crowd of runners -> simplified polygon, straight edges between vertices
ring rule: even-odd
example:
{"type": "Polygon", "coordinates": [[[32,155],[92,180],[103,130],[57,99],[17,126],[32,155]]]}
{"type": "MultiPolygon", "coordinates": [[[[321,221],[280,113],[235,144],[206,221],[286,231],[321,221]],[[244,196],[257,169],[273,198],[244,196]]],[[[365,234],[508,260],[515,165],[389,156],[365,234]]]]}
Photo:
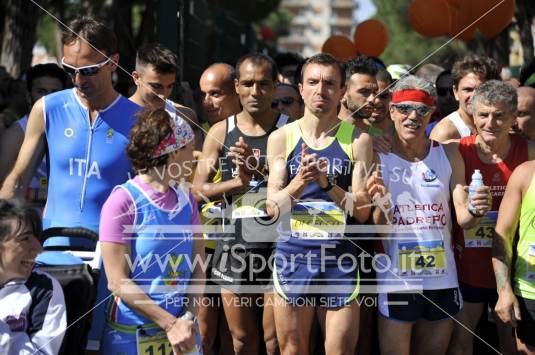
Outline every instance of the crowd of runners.
{"type": "Polygon", "coordinates": [[[503,81],[494,59],[473,55],[458,59],[450,69],[429,63],[411,72],[401,65],[386,65],[378,59],[359,56],[342,64],[327,53],[305,58],[289,53],[272,58],[260,53],[245,54],[234,63],[213,63],[199,76],[200,105],[169,100],[177,79],[177,56],[160,44],[147,44],[138,49],[132,78],[135,86],[128,98],[114,90],[112,77],[121,62],[114,33],[98,20],[82,16],[72,21],[63,37],[62,65],[48,64],[31,67],[25,76],[32,111],[0,126],[0,353],[5,354],[58,353],[68,326],[64,296],[57,281],[37,266],[55,264],[40,244],[41,229],[57,227],[83,227],[99,233],[99,243],[59,236],[47,240],[44,248],[98,250],[102,266],[87,349],[100,354],[472,354],[475,338],[483,339],[486,352],[535,354],[535,93],[534,82],[503,81]],[[492,346],[478,330],[478,323],[489,318],[497,341],[492,346]]]}

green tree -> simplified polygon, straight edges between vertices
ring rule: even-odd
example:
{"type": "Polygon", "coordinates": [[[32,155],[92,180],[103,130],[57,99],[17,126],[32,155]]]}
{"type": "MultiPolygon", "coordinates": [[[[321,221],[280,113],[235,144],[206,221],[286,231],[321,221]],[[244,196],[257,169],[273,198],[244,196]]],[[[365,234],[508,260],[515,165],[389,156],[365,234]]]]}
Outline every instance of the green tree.
{"type": "Polygon", "coordinates": [[[389,37],[389,42],[385,52],[381,55],[381,59],[387,64],[404,64],[415,65],[435,51],[438,51],[421,64],[432,63],[445,67],[449,67],[456,58],[466,53],[466,48],[464,43],[459,40],[455,40],[441,48],[449,39],[448,37],[432,38],[424,37],[413,30],[408,23],[407,14],[411,0],[399,0],[395,1],[387,0],[374,0],[377,11],[375,18],[383,22],[388,29],[389,37]]]}

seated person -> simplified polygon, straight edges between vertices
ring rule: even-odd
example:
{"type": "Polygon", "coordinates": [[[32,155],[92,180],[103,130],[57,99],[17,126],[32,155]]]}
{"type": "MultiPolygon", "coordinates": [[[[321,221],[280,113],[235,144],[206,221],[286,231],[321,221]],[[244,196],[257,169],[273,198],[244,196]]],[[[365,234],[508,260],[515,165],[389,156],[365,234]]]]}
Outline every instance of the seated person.
{"type": "Polygon", "coordinates": [[[63,292],[59,283],[47,274],[34,270],[35,258],[42,248],[38,238],[42,230],[41,221],[36,211],[28,206],[17,201],[11,200],[0,200],[0,354],[58,354],[67,326],[65,302],[63,292]]]}

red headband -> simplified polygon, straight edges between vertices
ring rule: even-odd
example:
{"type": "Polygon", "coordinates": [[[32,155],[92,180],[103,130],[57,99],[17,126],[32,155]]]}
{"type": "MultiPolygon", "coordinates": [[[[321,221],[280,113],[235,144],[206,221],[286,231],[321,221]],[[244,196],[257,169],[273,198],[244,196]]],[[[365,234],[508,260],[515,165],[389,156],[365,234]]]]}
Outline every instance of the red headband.
{"type": "Polygon", "coordinates": [[[411,89],[403,90],[392,93],[391,103],[397,103],[407,101],[411,101],[420,102],[424,103],[430,106],[435,106],[435,100],[432,96],[425,92],[421,90],[411,89]]]}

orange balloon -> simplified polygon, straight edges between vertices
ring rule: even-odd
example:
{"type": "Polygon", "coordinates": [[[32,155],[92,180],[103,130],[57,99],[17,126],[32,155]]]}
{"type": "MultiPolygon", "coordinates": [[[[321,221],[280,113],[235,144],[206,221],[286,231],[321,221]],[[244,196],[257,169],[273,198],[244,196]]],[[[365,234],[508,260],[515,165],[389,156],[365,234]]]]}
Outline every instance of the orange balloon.
{"type": "Polygon", "coordinates": [[[513,18],[515,10],[515,1],[513,0],[494,0],[474,0],[477,12],[479,16],[483,16],[477,23],[478,28],[486,38],[492,38],[496,36],[506,28],[511,22],[513,18]],[[485,15],[484,15],[488,10],[492,10],[485,15]]]}
{"type": "Polygon", "coordinates": [[[466,8],[462,11],[463,10],[452,7],[450,9],[452,18],[451,27],[449,34],[451,37],[455,37],[466,42],[470,41],[475,37],[476,29],[475,25],[469,26],[474,21],[471,21],[471,15],[466,8]]]}
{"type": "Polygon", "coordinates": [[[410,6],[408,12],[408,19],[411,26],[416,32],[428,37],[438,37],[449,33],[451,25],[451,16],[450,7],[446,1],[447,0],[414,0],[410,6]]]}
{"type": "Polygon", "coordinates": [[[324,43],[322,47],[321,52],[330,54],[340,61],[345,62],[357,56],[357,51],[354,44],[350,39],[345,36],[339,35],[333,35],[327,39],[324,43]]]}
{"type": "Polygon", "coordinates": [[[367,56],[378,57],[381,55],[387,46],[388,42],[388,33],[386,28],[382,22],[374,19],[370,19],[362,22],[356,28],[354,34],[354,41],[356,49],[359,54],[363,54],[367,56]]]}

